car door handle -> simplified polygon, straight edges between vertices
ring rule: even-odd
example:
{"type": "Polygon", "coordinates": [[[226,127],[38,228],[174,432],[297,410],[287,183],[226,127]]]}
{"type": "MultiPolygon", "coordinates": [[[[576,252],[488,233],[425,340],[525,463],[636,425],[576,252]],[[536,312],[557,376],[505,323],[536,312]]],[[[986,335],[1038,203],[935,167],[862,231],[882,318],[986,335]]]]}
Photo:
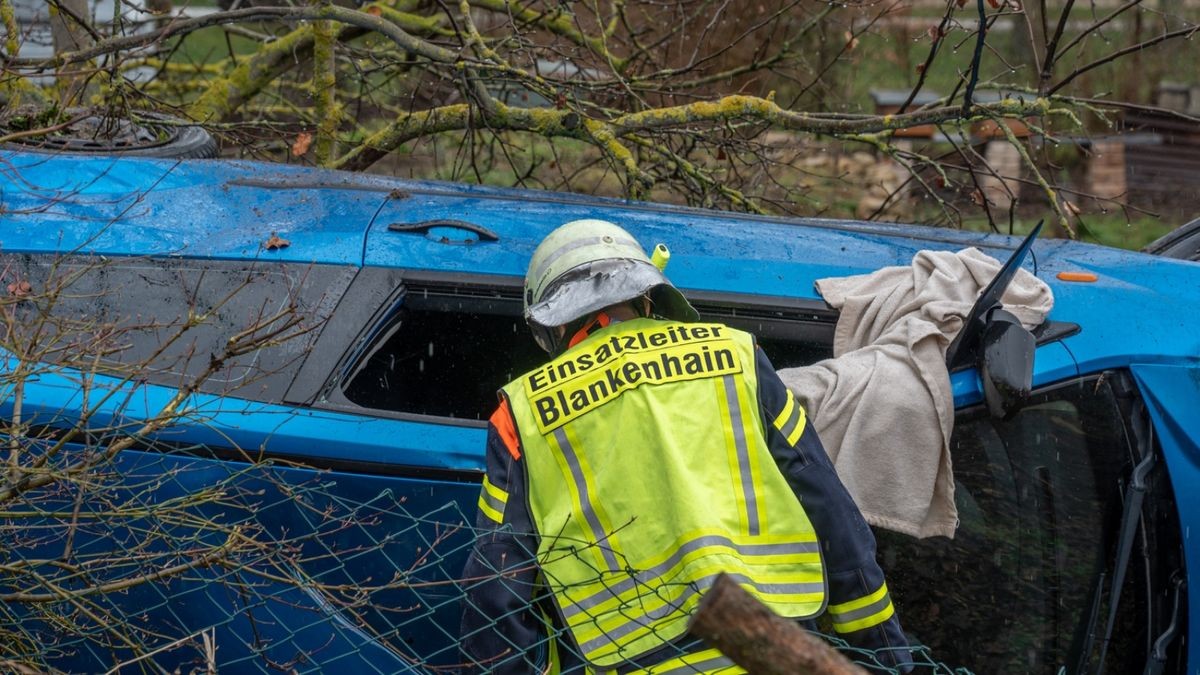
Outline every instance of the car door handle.
{"type": "Polygon", "coordinates": [[[421,233],[425,234],[435,241],[446,243],[469,244],[475,242],[471,240],[452,240],[447,237],[434,238],[430,235],[430,231],[435,228],[452,228],[467,231],[475,234],[479,241],[497,242],[501,239],[498,234],[487,228],[465,221],[453,219],[435,219],[413,223],[402,223],[398,222],[388,225],[388,231],[407,233],[421,233]]]}

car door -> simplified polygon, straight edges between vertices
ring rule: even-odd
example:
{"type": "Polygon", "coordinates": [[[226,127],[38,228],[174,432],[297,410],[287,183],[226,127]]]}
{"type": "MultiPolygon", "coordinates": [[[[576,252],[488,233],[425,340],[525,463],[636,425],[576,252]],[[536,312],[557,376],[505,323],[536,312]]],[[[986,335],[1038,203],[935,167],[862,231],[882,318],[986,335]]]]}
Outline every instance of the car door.
{"type": "Polygon", "coordinates": [[[8,538],[3,555],[19,564],[5,568],[0,635],[43,656],[42,665],[85,672],[149,658],[163,668],[185,667],[214,657],[222,668],[257,670],[326,664],[403,672],[422,662],[453,662],[458,593],[451,588],[465,545],[463,503],[473,504],[478,488],[456,477],[460,463],[477,470],[481,430],[472,428],[468,440],[423,424],[290,405],[286,395],[341,306],[357,304],[348,294],[360,272],[358,267],[165,258],[9,255],[4,258],[5,279],[23,294],[5,305],[5,443],[35,488],[23,489],[0,525],[7,533],[37,533],[8,538]],[[45,591],[79,593],[65,608],[45,591]],[[58,473],[54,481],[40,482],[33,469],[58,473]],[[440,461],[425,462],[434,447],[440,461]]]}

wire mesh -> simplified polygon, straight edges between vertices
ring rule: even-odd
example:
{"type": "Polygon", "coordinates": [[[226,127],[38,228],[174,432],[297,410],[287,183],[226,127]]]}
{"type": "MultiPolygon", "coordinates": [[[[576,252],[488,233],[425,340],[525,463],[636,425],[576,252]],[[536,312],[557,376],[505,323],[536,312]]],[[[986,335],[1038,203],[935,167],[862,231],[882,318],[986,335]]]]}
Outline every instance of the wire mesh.
{"type": "MultiPolygon", "coordinates": [[[[573,637],[562,629],[527,545],[499,568],[464,574],[476,541],[498,535],[474,527],[480,485],[471,473],[431,477],[384,458],[370,471],[316,469],[282,460],[274,440],[294,415],[255,401],[278,401],[350,276],[332,269],[245,270],[236,266],[69,257],[40,262],[0,255],[0,281],[9,282],[9,296],[0,296],[0,567],[0,672],[356,672],[361,673],[536,672],[552,661],[566,666],[581,661],[573,637]],[[490,634],[500,649],[477,660],[463,644],[490,634]],[[480,602],[520,585],[517,603],[480,602]],[[125,292],[138,283],[156,288],[154,302],[125,292]],[[256,424],[266,425],[262,437],[246,432],[256,424]],[[239,447],[238,432],[258,447],[239,447]]],[[[827,636],[854,660],[887,673],[888,654],[852,648],[827,636]]],[[[702,645],[665,637],[653,657],[667,660],[697,651],[702,645]]],[[[923,649],[913,651],[915,661],[928,672],[958,673],[923,649]]],[[[586,542],[560,542],[555,555],[585,555],[586,542]]]]}
{"type": "MultiPolygon", "coordinates": [[[[368,673],[490,671],[498,663],[472,663],[462,650],[461,616],[472,591],[512,572],[464,579],[464,565],[479,533],[473,528],[476,484],[423,481],[394,477],[324,472],[273,462],[239,462],[204,457],[206,448],[153,446],[122,453],[104,470],[28,494],[0,514],[0,665],[72,672],[274,672],[355,671],[368,673]]],[[[511,643],[511,673],[541,670],[552,652],[570,664],[573,642],[551,617],[544,588],[530,588],[531,605],[514,609],[539,626],[541,635],[534,647],[511,643]]],[[[825,636],[853,660],[884,673],[880,655],[825,636]]],[[[917,648],[912,655],[924,672],[966,673],[939,662],[926,650],[917,648]]],[[[482,630],[492,630],[515,617],[495,616],[482,630]]],[[[675,648],[679,655],[697,647],[680,642],[675,648]]],[[[82,443],[70,451],[90,452],[82,443]]]]}

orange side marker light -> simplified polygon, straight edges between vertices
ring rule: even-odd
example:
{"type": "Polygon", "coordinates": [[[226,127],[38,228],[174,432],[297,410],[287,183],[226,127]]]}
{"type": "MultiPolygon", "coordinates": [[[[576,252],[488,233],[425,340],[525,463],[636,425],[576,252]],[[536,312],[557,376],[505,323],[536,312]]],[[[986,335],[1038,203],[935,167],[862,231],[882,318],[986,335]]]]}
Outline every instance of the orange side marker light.
{"type": "Polygon", "coordinates": [[[1089,272],[1059,272],[1056,276],[1060,281],[1075,282],[1081,282],[1088,283],[1095,282],[1099,279],[1096,274],[1089,272]]]}

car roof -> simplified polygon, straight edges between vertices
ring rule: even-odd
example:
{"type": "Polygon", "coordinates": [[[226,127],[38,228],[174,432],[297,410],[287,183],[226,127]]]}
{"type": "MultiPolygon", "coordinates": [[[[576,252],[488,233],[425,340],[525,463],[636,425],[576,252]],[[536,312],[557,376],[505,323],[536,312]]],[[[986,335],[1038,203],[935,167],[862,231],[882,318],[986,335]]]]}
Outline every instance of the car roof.
{"type": "MultiPolygon", "coordinates": [[[[578,217],[604,218],[624,226],[648,248],[662,241],[673,251],[668,275],[683,289],[818,300],[813,281],[824,277],[866,273],[885,266],[907,265],[919,250],[956,250],[973,245],[1002,260],[1021,242],[1016,237],[921,226],[846,220],[765,217],[560,193],[409,180],[257,162],[229,160],[161,160],[0,152],[0,182],[5,208],[0,244],[7,252],[85,252],[108,255],[153,255],[227,259],[257,259],[349,265],[371,264],[443,272],[521,276],[535,245],[555,226],[578,217]],[[469,222],[495,234],[500,241],[458,246],[438,234],[389,232],[388,225],[447,219],[469,222]],[[285,248],[269,250],[263,245],[274,234],[290,242],[285,248]]],[[[1191,361],[1200,359],[1200,264],[1065,240],[1041,239],[1025,266],[1051,285],[1057,302],[1050,319],[1081,324],[1084,330],[1064,342],[1086,371],[1142,361],[1191,361]],[[1094,283],[1067,282],[1056,278],[1060,272],[1092,272],[1094,283]]]]}

